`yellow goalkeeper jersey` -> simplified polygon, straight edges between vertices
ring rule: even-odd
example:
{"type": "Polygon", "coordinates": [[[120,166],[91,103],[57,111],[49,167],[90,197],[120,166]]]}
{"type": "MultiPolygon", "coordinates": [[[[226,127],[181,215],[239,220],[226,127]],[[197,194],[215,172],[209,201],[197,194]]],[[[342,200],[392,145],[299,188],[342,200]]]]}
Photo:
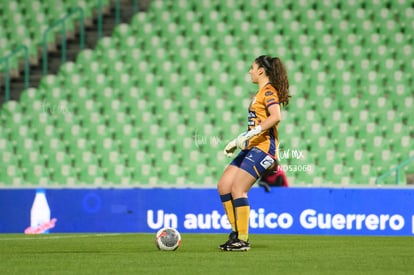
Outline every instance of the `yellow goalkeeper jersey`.
{"type": "MultiPolygon", "coordinates": [[[[248,109],[248,130],[250,130],[257,126],[269,116],[268,108],[274,104],[279,104],[279,100],[276,89],[270,84],[272,83],[267,83],[263,88],[259,90],[253,98],[248,109]]],[[[277,158],[278,134],[277,124],[269,129],[261,132],[259,135],[253,137],[249,140],[248,149],[255,147],[260,149],[266,153],[270,154],[272,157],[277,158]]]]}

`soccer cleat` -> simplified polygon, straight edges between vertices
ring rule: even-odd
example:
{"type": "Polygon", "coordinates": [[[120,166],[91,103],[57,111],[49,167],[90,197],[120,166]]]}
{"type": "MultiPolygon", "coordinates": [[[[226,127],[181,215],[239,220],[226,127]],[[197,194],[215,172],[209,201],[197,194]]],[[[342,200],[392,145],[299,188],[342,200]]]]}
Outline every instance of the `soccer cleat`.
{"type": "Polygon", "coordinates": [[[250,250],[250,245],[248,242],[241,240],[237,239],[227,245],[225,249],[227,251],[246,251],[250,250]]]}
{"type": "Polygon", "coordinates": [[[219,245],[219,248],[222,250],[226,250],[226,247],[232,242],[238,239],[238,232],[232,231],[229,235],[229,237],[227,241],[223,244],[219,245]]]}

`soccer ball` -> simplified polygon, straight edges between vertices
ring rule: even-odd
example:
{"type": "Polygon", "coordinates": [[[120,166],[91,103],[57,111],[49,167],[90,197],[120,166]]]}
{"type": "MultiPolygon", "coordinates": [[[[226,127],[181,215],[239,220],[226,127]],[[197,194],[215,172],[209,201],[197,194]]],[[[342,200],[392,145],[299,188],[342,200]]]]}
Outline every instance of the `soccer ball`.
{"type": "Polygon", "coordinates": [[[179,232],[176,229],[172,228],[162,228],[157,232],[155,240],[156,245],[159,250],[169,251],[173,251],[177,249],[180,246],[181,242],[181,236],[179,232]]]}

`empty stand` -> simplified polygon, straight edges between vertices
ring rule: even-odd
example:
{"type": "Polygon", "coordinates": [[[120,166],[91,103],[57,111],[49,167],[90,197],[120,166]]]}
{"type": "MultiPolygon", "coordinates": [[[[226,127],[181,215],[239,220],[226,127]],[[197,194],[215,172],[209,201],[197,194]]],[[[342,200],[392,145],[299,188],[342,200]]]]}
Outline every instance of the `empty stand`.
{"type": "MultiPolygon", "coordinates": [[[[227,1],[209,1],[182,0],[178,1],[152,1],[148,11],[136,14],[130,24],[119,24],[111,37],[102,38],[95,49],[81,51],[75,62],[66,62],[56,75],[45,75],[39,87],[26,90],[19,102],[9,102],[1,108],[0,152],[1,162],[0,184],[11,186],[46,184],[60,185],[131,186],[214,186],[228,160],[221,153],[227,141],[246,129],[246,109],[256,87],[250,83],[247,73],[251,63],[257,55],[266,54],[281,57],[288,69],[292,97],[290,105],[283,109],[283,119],[279,126],[281,146],[286,154],[281,160],[291,185],[321,185],[374,184],[376,177],[413,154],[412,139],[414,135],[412,110],[413,104],[412,78],[413,58],[413,7],[405,0],[385,5],[379,2],[307,1],[227,1]]],[[[78,4],[90,11],[94,6],[94,2],[63,1],[55,12],[38,1],[30,2],[37,14],[23,12],[24,5],[15,1],[2,8],[46,25],[51,19],[50,14],[57,16],[68,6],[78,4]]],[[[16,15],[22,27],[14,36],[0,33],[0,47],[6,48],[10,41],[19,41],[35,31],[27,29],[23,19],[16,15]]]]}

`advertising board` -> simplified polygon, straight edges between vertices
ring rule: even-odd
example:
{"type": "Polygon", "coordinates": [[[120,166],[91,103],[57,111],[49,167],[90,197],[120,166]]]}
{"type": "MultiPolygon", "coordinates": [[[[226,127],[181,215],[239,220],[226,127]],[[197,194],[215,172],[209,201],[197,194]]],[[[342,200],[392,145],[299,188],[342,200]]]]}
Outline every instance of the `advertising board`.
{"type": "MultiPolygon", "coordinates": [[[[127,189],[0,189],[0,233],[73,233],[96,232],[154,232],[162,227],[169,226],[177,228],[180,232],[201,233],[227,233],[230,229],[216,189],[164,189],[160,188],[146,189],[134,188],[127,189]]],[[[266,193],[260,188],[253,188],[249,194],[251,211],[250,220],[250,233],[283,234],[346,235],[414,236],[414,189],[388,189],[315,188],[288,188],[273,188],[270,193],[266,193]]]]}

